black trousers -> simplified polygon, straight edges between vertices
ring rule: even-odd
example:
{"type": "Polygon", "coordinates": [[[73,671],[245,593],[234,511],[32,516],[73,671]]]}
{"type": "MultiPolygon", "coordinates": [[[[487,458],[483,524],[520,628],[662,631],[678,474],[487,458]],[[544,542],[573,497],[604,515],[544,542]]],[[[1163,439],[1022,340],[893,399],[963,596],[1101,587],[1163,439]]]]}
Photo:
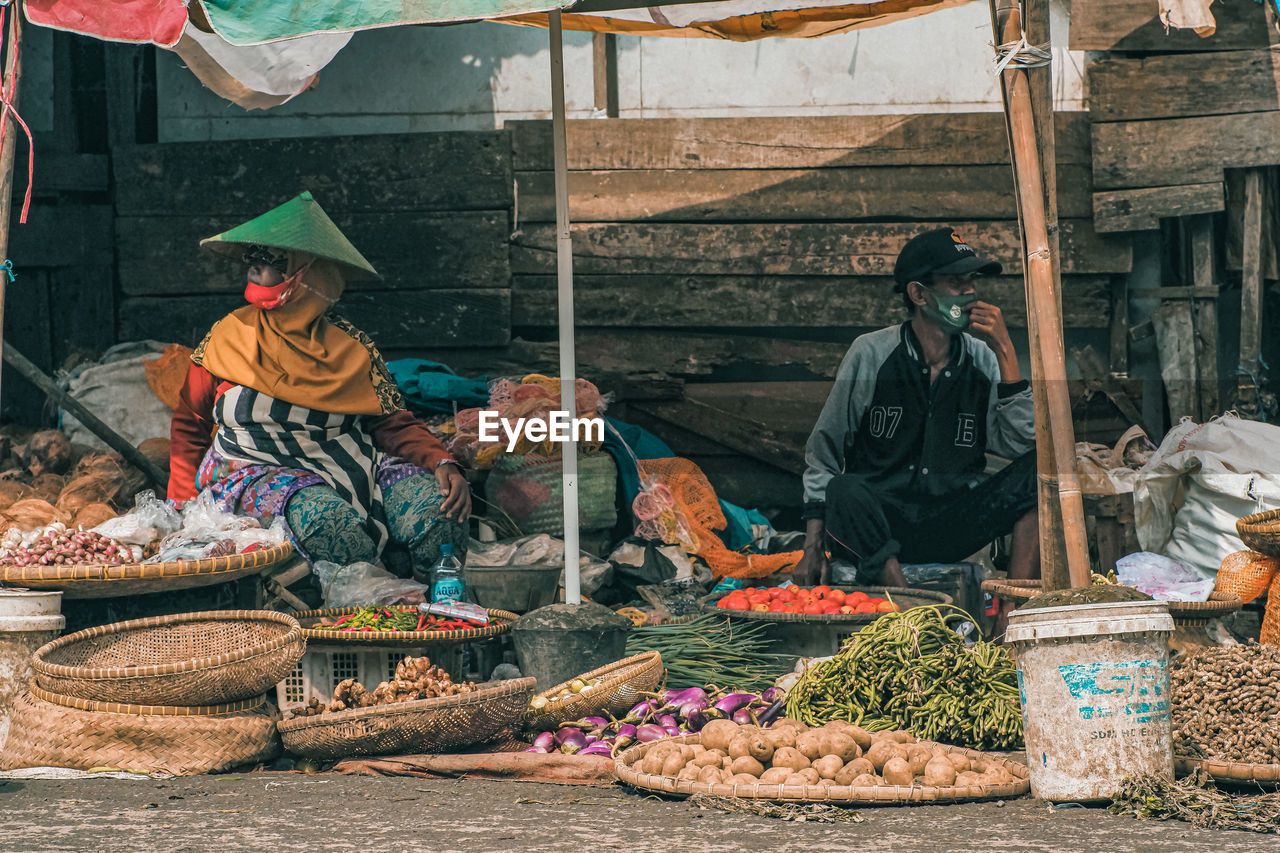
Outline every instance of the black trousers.
{"type": "Polygon", "coordinates": [[[832,555],[856,562],[860,581],[878,583],[880,570],[886,560],[895,556],[903,563],[955,562],[977,551],[998,537],[1008,534],[1017,521],[1037,506],[1035,452],[1031,450],[986,480],[947,495],[922,501],[911,496],[877,490],[858,474],[837,475],[829,482],[826,493],[826,529],[832,555]]]}

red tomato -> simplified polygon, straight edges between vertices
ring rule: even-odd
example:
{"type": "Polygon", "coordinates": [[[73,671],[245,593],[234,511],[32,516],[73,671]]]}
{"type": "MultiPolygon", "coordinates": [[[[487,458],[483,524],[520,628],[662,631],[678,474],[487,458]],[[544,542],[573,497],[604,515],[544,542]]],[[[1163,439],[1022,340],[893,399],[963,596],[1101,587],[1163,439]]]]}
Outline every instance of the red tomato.
{"type": "Polygon", "coordinates": [[[859,591],[850,592],[846,597],[846,601],[850,601],[855,603],[868,600],[869,598],[865,592],[859,591]]]}
{"type": "Polygon", "coordinates": [[[789,602],[795,599],[795,594],[789,589],[784,589],[776,596],[776,600],[784,602],[789,602]]]}
{"type": "Polygon", "coordinates": [[[846,598],[846,594],[842,590],[832,589],[826,596],[826,600],[832,601],[838,604],[842,604],[846,598]]]}
{"type": "Polygon", "coordinates": [[[895,612],[899,610],[899,606],[891,601],[880,601],[876,606],[877,612],[895,612]]]}
{"type": "Polygon", "coordinates": [[[886,601],[886,599],[881,597],[871,597],[867,600],[872,604],[877,604],[877,605],[886,601]]]}
{"type": "Polygon", "coordinates": [[[769,604],[762,602],[753,603],[751,607],[751,611],[763,612],[767,612],[769,608],[769,604]]]}
{"type": "Polygon", "coordinates": [[[768,605],[768,612],[785,612],[787,607],[786,603],[778,600],[776,600],[768,605]]]}
{"type": "Polygon", "coordinates": [[[822,613],[827,614],[836,614],[840,612],[840,606],[833,602],[827,601],[823,603],[822,613]]]}
{"type": "Polygon", "coordinates": [[[823,606],[818,602],[808,604],[803,607],[803,613],[811,615],[821,615],[823,612],[823,606]]]}
{"type": "Polygon", "coordinates": [[[731,596],[721,600],[721,606],[727,609],[742,611],[749,609],[750,604],[745,598],[737,598],[731,596]]]}
{"type": "Polygon", "coordinates": [[[855,606],[855,612],[861,614],[876,613],[876,606],[865,602],[862,602],[855,606]]]}
{"type": "Polygon", "coordinates": [[[839,608],[839,612],[843,614],[852,614],[856,613],[856,609],[852,606],[846,604],[839,608]]]}
{"type": "Polygon", "coordinates": [[[811,591],[818,597],[825,597],[825,595],[831,591],[831,587],[824,585],[818,585],[820,586],[813,587],[811,591]]]}
{"type": "Polygon", "coordinates": [[[780,596],[785,590],[781,587],[774,586],[765,590],[769,593],[771,597],[776,598],[780,596]]]}

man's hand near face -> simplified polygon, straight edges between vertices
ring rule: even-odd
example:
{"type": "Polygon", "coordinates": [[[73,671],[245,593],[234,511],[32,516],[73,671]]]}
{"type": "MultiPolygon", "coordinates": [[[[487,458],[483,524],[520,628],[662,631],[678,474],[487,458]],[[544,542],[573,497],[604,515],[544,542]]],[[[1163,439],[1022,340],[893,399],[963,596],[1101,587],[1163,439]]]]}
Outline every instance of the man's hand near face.
{"type": "Polygon", "coordinates": [[[999,380],[1003,383],[1011,383],[1021,381],[1021,376],[1016,354],[1000,308],[988,302],[977,301],[970,308],[970,324],[968,328],[969,333],[988,344],[995,354],[1001,375],[999,380]]]}

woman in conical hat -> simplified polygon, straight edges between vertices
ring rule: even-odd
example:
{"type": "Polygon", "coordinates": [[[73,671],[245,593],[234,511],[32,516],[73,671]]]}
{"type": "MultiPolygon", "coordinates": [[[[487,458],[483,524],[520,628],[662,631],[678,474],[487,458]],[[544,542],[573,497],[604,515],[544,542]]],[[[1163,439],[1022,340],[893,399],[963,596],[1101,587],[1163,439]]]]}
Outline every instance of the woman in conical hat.
{"type": "Polygon", "coordinates": [[[406,409],[400,393],[371,339],[331,311],[349,280],[378,278],[375,271],[307,192],[249,222],[200,243],[210,251],[241,258],[248,266],[245,306],[220,319],[196,350],[171,428],[171,474],[167,497],[180,504],[207,489],[223,508],[264,519],[281,516],[298,551],[312,561],[377,563],[390,540],[407,545],[415,569],[425,570],[435,561],[441,544],[451,543],[459,557],[465,554],[471,493],[461,469],[433,434],[406,409]]]}

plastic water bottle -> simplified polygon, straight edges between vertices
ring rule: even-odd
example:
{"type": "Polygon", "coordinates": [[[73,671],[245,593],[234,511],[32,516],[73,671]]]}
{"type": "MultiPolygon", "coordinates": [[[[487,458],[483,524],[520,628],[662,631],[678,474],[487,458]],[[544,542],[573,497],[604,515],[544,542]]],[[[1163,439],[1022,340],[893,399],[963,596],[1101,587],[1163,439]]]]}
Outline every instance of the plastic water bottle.
{"type": "Polygon", "coordinates": [[[432,567],[431,574],[432,581],[431,592],[432,603],[459,602],[464,599],[465,589],[461,563],[453,554],[454,546],[448,542],[440,546],[440,556],[432,567]]]}

